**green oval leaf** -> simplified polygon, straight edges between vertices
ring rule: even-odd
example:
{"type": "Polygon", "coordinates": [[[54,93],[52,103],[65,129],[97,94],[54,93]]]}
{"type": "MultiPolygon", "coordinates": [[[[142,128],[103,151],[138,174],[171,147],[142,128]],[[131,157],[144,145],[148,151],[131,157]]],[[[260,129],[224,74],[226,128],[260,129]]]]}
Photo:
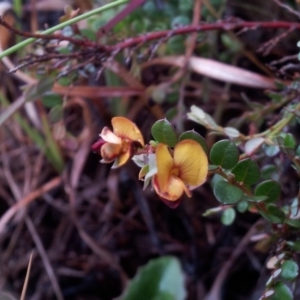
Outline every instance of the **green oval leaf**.
{"type": "Polygon", "coordinates": [[[296,228],[300,228],[300,220],[298,219],[287,219],[289,220],[285,220],[285,223],[292,227],[296,228]]]}
{"type": "Polygon", "coordinates": [[[232,224],[235,219],[236,215],[236,213],[234,209],[233,208],[229,208],[225,210],[224,210],[221,217],[221,221],[224,225],[228,225],[227,226],[232,224]]]}
{"type": "Polygon", "coordinates": [[[62,96],[58,94],[51,92],[46,92],[42,97],[41,99],[44,106],[48,108],[51,108],[57,105],[62,105],[63,101],[62,96]]]}
{"type": "Polygon", "coordinates": [[[291,249],[299,252],[300,250],[300,241],[298,240],[296,241],[286,241],[286,243],[291,249]]]}
{"type": "Polygon", "coordinates": [[[259,210],[260,213],[264,218],[273,223],[279,224],[282,223],[285,217],[285,215],[283,211],[275,205],[273,204],[267,204],[264,211],[263,210],[259,210]]]}
{"type": "Polygon", "coordinates": [[[241,213],[242,213],[246,212],[249,206],[249,205],[248,201],[247,201],[243,199],[237,204],[237,205],[236,209],[241,213]]]}
{"type": "Polygon", "coordinates": [[[140,300],[141,298],[144,300],[163,299],[184,300],[186,295],[183,273],[180,264],[177,258],[169,256],[163,257],[151,260],[148,264],[140,269],[120,298],[122,300],[140,300]]]}
{"type": "Polygon", "coordinates": [[[223,168],[226,169],[230,169],[234,167],[238,162],[239,158],[239,153],[238,149],[234,143],[229,140],[221,140],[214,144],[210,152],[210,158],[211,162],[215,165],[219,165],[223,168]]]}
{"type": "Polygon", "coordinates": [[[255,162],[250,159],[245,159],[241,161],[232,169],[232,173],[234,174],[237,181],[242,182],[246,185],[250,185],[254,184],[259,180],[260,176],[260,171],[258,166],[255,162]]]}
{"type": "Polygon", "coordinates": [[[267,180],[267,181],[262,182],[256,187],[255,192],[254,191],[255,196],[266,196],[268,197],[267,202],[274,202],[279,198],[281,190],[280,185],[275,181],[271,180],[267,180]]]}
{"type": "Polygon", "coordinates": [[[278,146],[274,145],[268,145],[264,144],[262,147],[264,150],[267,156],[272,157],[276,156],[280,151],[280,148],[278,146]]]}
{"type": "Polygon", "coordinates": [[[275,292],[275,294],[269,299],[274,300],[293,300],[293,296],[291,291],[287,285],[286,285],[282,282],[278,282],[274,285],[273,289],[275,292]]]}
{"type": "Polygon", "coordinates": [[[297,145],[296,141],[294,137],[291,133],[281,133],[281,136],[283,139],[282,145],[281,143],[280,146],[283,145],[281,146],[288,147],[294,149],[295,149],[296,145],[297,145]]]}
{"type": "Polygon", "coordinates": [[[51,123],[52,124],[53,124],[61,120],[62,120],[63,116],[63,109],[62,105],[57,105],[53,107],[50,110],[49,115],[49,119],[51,123]]]}
{"type": "Polygon", "coordinates": [[[220,180],[214,186],[213,191],[215,196],[217,200],[223,204],[234,204],[241,200],[243,196],[243,191],[239,188],[235,186],[232,185],[226,181],[220,180]]]}
{"type": "Polygon", "coordinates": [[[198,133],[193,130],[189,131],[187,131],[182,133],[179,137],[179,142],[183,140],[190,139],[195,141],[199,143],[202,147],[206,153],[207,155],[208,153],[208,148],[205,139],[198,133]]]}
{"type": "Polygon", "coordinates": [[[169,146],[170,147],[174,147],[177,143],[177,136],[175,131],[173,127],[170,122],[166,119],[162,119],[154,123],[151,129],[151,133],[155,140],[161,143],[163,143],[169,146]]]}
{"type": "Polygon", "coordinates": [[[25,97],[26,101],[34,101],[38,99],[45,93],[51,90],[54,83],[55,77],[50,75],[46,76],[45,76],[42,78],[37,82],[28,86],[24,92],[25,97]]]}
{"type": "Polygon", "coordinates": [[[281,267],[282,268],[281,277],[286,280],[292,280],[296,278],[298,276],[299,270],[298,264],[295,261],[291,260],[287,260],[285,261],[284,261],[281,267]]]}

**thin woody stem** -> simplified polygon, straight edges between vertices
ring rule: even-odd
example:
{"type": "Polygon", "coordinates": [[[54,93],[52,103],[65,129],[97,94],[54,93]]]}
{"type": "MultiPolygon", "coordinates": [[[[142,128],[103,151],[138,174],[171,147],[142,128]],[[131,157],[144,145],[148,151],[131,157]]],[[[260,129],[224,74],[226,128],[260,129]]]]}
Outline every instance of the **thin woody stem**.
{"type": "Polygon", "coordinates": [[[247,30],[260,28],[269,29],[300,29],[300,23],[280,21],[270,22],[253,22],[243,21],[237,20],[239,21],[227,21],[209,24],[203,24],[187,26],[181,27],[176,29],[159,31],[148,33],[144,35],[134,38],[129,38],[124,41],[114,45],[105,47],[108,52],[114,51],[115,49],[121,50],[147,42],[167,37],[171,37],[177,35],[181,35],[196,32],[216,30],[222,30],[227,31],[232,30],[249,29],[247,30]]]}
{"type": "MultiPolygon", "coordinates": [[[[252,22],[236,20],[231,21],[226,21],[209,24],[203,24],[180,27],[175,29],[152,32],[133,38],[128,38],[114,45],[102,45],[95,42],[70,38],[68,36],[69,41],[84,46],[91,47],[98,51],[102,51],[108,53],[114,53],[115,51],[119,51],[142,44],[156,40],[159,40],[163,38],[171,38],[172,36],[181,35],[197,32],[216,30],[221,30],[225,31],[234,30],[252,30],[260,28],[269,29],[300,29],[300,23],[280,21],[268,22],[252,22]]],[[[43,39],[49,39],[49,35],[58,30],[66,26],[74,23],[80,19],[81,21],[85,15],[85,18],[96,13],[93,11],[86,14],[82,15],[63,23],[53,27],[45,31],[38,35],[38,38],[43,39]]],[[[35,41],[37,39],[33,33],[30,38],[25,40],[18,44],[0,53],[0,59],[35,41]]],[[[120,1],[113,2],[114,6],[128,2],[124,0],[118,0],[120,1]]],[[[0,18],[0,23],[5,27],[5,22],[0,18]]],[[[54,35],[55,40],[56,39],[62,38],[62,36],[54,35]]],[[[107,5],[100,8],[103,10],[108,9],[107,5]]],[[[18,31],[12,30],[16,33],[18,31]]]]}

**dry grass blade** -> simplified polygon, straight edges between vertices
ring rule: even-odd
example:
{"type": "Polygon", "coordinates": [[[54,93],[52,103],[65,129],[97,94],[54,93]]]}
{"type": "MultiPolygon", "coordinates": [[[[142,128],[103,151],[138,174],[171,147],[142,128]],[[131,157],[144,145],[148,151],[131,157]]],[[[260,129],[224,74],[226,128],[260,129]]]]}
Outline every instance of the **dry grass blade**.
{"type": "Polygon", "coordinates": [[[28,285],[30,273],[32,261],[33,253],[33,251],[30,256],[30,257],[27,270],[24,283],[22,290],[22,291],[21,295],[20,300],[25,300],[25,297],[28,285]]]}
{"type": "Polygon", "coordinates": [[[32,192],[18,202],[8,210],[5,213],[1,218],[0,221],[0,234],[3,233],[6,225],[19,210],[25,206],[26,206],[44,193],[45,193],[51,190],[61,184],[63,178],[59,177],[55,177],[55,178],[36,190],[32,192]]]}
{"type": "MultiPolygon", "coordinates": [[[[276,79],[267,77],[262,75],[223,63],[210,59],[205,58],[201,58],[193,56],[189,61],[189,66],[191,70],[199,74],[221,81],[233,84],[255,88],[266,89],[277,89],[276,83],[276,79]]],[[[155,59],[150,62],[143,65],[143,68],[158,64],[165,65],[171,65],[182,68],[185,62],[185,56],[169,56],[155,59]]],[[[284,84],[288,84],[290,82],[284,82],[284,84]]]]}
{"type": "Polygon", "coordinates": [[[64,298],[62,292],[60,288],[59,283],[52,266],[50,262],[49,258],[41,240],[34,225],[32,221],[29,217],[26,217],[25,220],[27,227],[36,246],[39,254],[43,262],[45,269],[50,281],[53,288],[54,294],[55,292],[56,299],[61,300],[65,299],[64,298]]]}
{"type": "Polygon", "coordinates": [[[64,87],[57,84],[55,84],[53,88],[53,91],[59,94],[71,96],[84,97],[92,99],[98,99],[104,97],[114,97],[129,96],[127,97],[141,95],[144,91],[144,89],[139,87],[106,87],[84,86],[64,87]]]}

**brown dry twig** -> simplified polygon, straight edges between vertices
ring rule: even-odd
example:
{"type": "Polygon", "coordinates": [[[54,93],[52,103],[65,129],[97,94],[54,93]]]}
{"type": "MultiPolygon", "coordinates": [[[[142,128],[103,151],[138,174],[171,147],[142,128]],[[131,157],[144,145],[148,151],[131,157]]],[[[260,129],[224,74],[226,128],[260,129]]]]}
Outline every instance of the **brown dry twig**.
{"type": "Polygon", "coordinates": [[[18,202],[13,206],[8,209],[2,216],[0,220],[0,235],[4,230],[6,225],[19,210],[27,205],[45,193],[60,185],[62,181],[62,177],[55,177],[50,181],[45,184],[41,187],[32,192],[28,195],[26,196],[18,202]]]}

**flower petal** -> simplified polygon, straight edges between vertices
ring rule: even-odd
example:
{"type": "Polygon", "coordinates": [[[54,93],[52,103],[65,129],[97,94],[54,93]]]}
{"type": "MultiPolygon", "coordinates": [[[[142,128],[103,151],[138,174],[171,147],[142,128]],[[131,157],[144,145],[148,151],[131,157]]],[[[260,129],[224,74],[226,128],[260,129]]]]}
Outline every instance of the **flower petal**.
{"type": "Polygon", "coordinates": [[[101,148],[100,152],[103,159],[103,162],[111,162],[117,158],[120,154],[121,149],[121,145],[109,143],[105,143],[101,148]]]}
{"type": "Polygon", "coordinates": [[[129,140],[138,142],[143,148],[144,146],[144,140],[142,135],[140,131],[136,125],[133,122],[126,118],[122,117],[115,117],[113,118],[112,119],[112,124],[114,133],[118,136],[118,137],[130,139],[129,140]]]}
{"type": "Polygon", "coordinates": [[[182,201],[182,197],[178,200],[174,201],[170,201],[161,197],[160,198],[164,204],[165,204],[169,207],[173,209],[177,208],[182,201]]]}
{"type": "Polygon", "coordinates": [[[121,144],[123,140],[114,133],[107,127],[105,127],[102,129],[102,133],[101,131],[100,136],[105,142],[115,144],[121,144]]]}
{"type": "Polygon", "coordinates": [[[173,159],[169,151],[167,146],[161,143],[157,145],[156,150],[156,157],[157,173],[157,177],[158,183],[160,187],[160,190],[164,191],[168,188],[169,180],[171,175],[171,171],[174,164],[173,159]]]}
{"type": "MultiPolygon", "coordinates": [[[[162,190],[159,184],[158,175],[153,176],[153,186],[157,194],[162,198],[169,201],[177,201],[183,194],[187,189],[182,181],[178,178],[174,176],[171,176],[166,189],[162,190]]],[[[191,196],[190,192],[188,196],[191,196]]]]}
{"type": "Polygon", "coordinates": [[[128,151],[122,153],[117,156],[113,165],[112,164],[112,169],[118,168],[119,167],[125,164],[131,157],[131,155],[132,157],[131,152],[129,148],[128,151]]]}
{"type": "Polygon", "coordinates": [[[95,142],[91,147],[92,151],[97,152],[101,153],[100,152],[100,150],[102,146],[106,143],[106,142],[101,138],[95,142]]]}
{"type": "Polygon", "coordinates": [[[206,154],[202,147],[196,141],[192,140],[183,140],[176,145],[174,149],[174,163],[179,169],[179,177],[185,184],[196,187],[204,183],[206,179],[208,171],[208,159],[206,154]]]}

